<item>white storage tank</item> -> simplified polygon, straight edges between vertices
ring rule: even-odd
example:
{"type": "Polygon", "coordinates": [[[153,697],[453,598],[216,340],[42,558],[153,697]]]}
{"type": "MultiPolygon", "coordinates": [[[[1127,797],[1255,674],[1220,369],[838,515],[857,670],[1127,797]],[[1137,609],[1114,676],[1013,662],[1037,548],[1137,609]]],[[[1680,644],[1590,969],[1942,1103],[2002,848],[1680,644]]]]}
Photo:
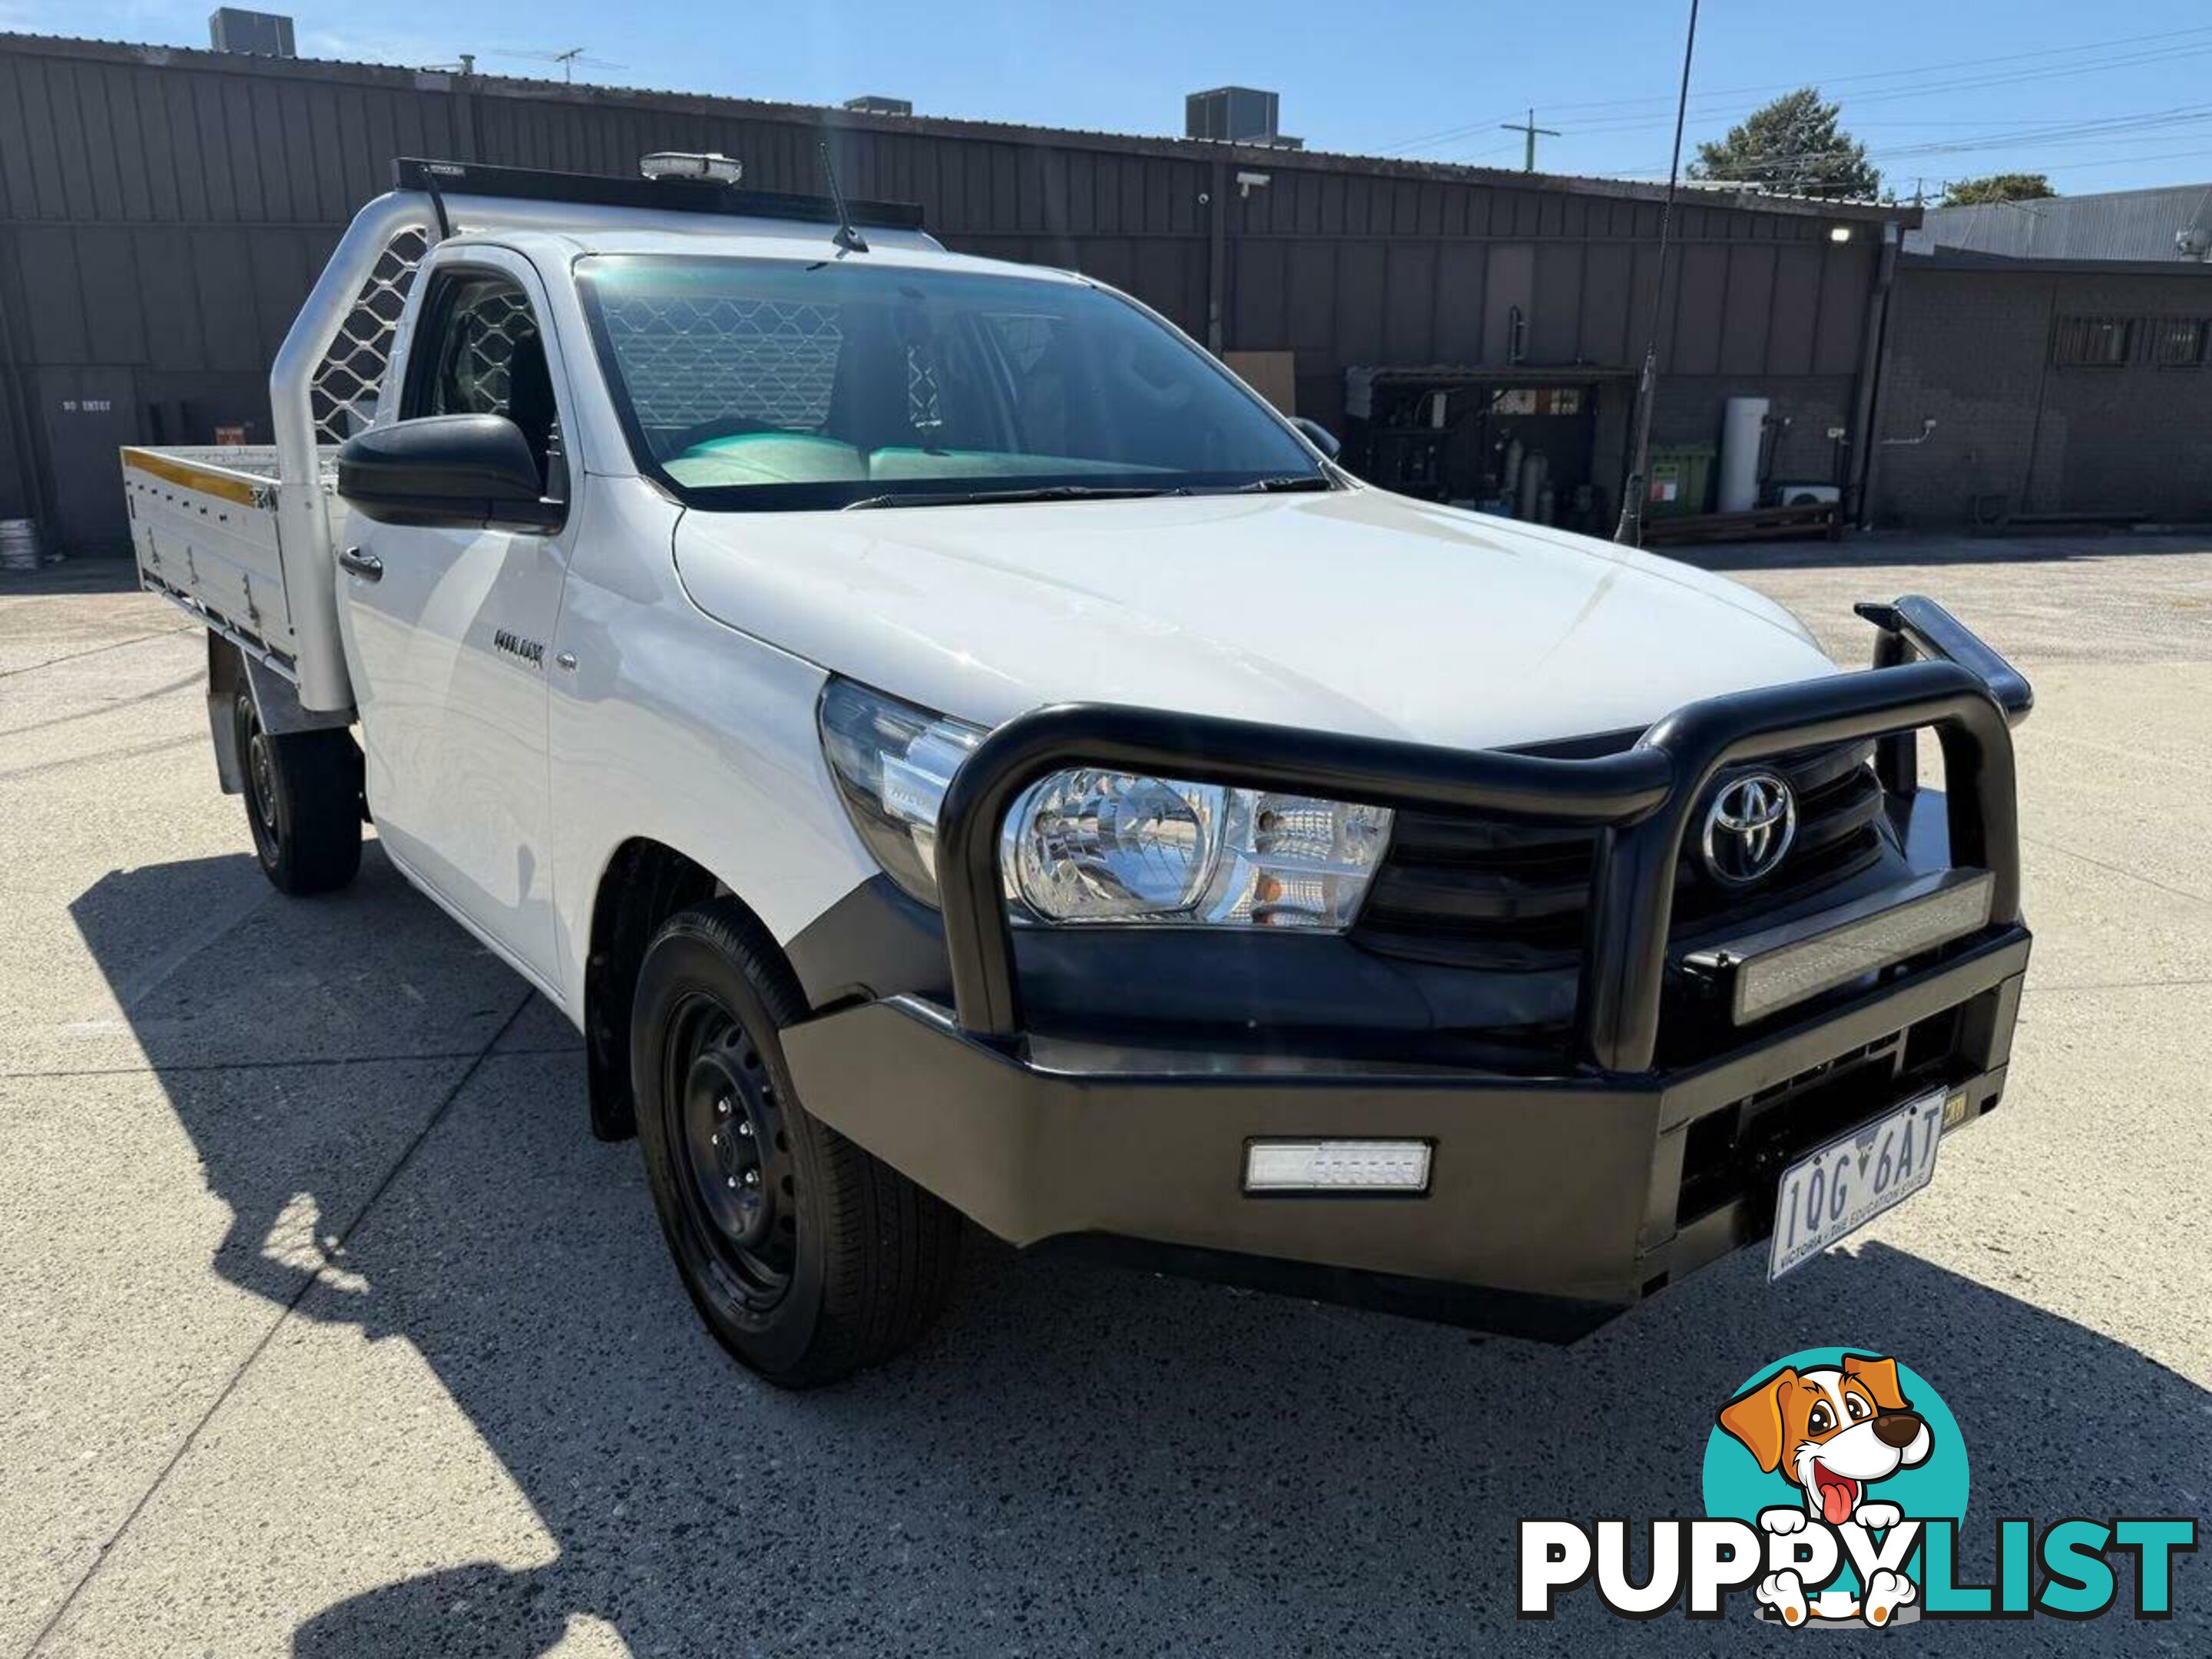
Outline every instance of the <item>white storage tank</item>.
{"type": "Polygon", "coordinates": [[[1750,511],[1759,506],[1759,476],[1765,428],[1771,403],[1765,398],[1737,397],[1726,399],[1720,458],[1717,510],[1723,513],[1750,511]]]}

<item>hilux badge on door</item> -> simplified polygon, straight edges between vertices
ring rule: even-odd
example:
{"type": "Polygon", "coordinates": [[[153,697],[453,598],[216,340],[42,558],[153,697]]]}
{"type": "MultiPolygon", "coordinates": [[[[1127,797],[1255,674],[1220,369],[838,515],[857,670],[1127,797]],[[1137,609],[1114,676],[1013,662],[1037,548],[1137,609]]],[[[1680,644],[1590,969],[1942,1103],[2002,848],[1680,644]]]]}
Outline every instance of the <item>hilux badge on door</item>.
{"type": "Polygon", "coordinates": [[[499,629],[495,631],[494,642],[495,649],[515,658],[530,666],[542,669],[544,647],[542,642],[521,636],[506,629],[499,629]]]}
{"type": "Polygon", "coordinates": [[[1728,885],[1743,885],[1763,878],[1778,866],[1793,841],[1796,825],[1795,798],[1787,782],[1769,771],[1741,775],[1726,783],[1716,794],[1706,812],[1702,842],[1703,857],[1708,871],[1716,879],[1728,885]]]}

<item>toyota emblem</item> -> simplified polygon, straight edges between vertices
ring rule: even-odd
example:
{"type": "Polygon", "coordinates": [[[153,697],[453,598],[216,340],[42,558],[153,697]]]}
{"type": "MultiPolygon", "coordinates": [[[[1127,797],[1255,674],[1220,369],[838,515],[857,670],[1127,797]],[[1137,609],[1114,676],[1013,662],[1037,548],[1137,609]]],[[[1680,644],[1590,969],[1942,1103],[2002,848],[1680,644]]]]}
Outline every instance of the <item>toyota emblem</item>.
{"type": "Polygon", "coordinates": [[[1717,792],[1705,814],[1702,846],[1705,866],[1716,880],[1730,886],[1747,885],[1771,873],[1788,853],[1796,830],[1796,812],[1793,793],[1784,780],[1771,772],[1754,772],[1733,777],[1717,792]]]}

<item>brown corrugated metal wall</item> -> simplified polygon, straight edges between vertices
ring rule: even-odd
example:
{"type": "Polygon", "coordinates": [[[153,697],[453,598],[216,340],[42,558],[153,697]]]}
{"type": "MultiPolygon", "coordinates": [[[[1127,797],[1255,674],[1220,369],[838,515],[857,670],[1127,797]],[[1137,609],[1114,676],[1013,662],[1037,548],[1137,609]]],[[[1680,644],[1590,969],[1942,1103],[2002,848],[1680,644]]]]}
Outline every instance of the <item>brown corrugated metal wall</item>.
{"type": "MultiPolygon", "coordinates": [[[[219,424],[267,434],[263,376],[299,301],[351,211],[388,185],[390,159],[408,153],[625,175],[650,149],[719,149],[744,158],[749,184],[774,190],[818,190],[816,142],[827,127],[848,193],[922,204],[933,232],[961,250],[1079,269],[1138,295],[1199,338],[1230,349],[1295,351],[1300,411],[1337,420],[1348,365],[1506,365],[1511,313],[1522,316],[1528,365],[1626,367],[1637,362],[1656,276],[1657,206],[1646,196],[1598,185],[1522,187],[1508,175],[953,122],[910,123],[726,100],[477,81],[428,72],[0,36],[0,313],[9,382],[0,404],[0,517],[35,508],[79,545],[118,536],[120,504],[106,465],[81,474],[119,441],[206,441],[219,424]],[[1218,333],[1213,214],[1221,210],[1218,333]],[[1267,173],[1267,185],[1241,188],[1239,170],[1267,173]]],[[[1656,422],[1660,437],[1713,438],[1722,396],[1756,390],[1793,415],[1779,471],[1822,477],[1835,463],[1824,431],[1847,417],[1881,229],[1856,210],[1851,241],[1829,240],[1834,214],[1694,203],[1678,214],[1679,258],[1662,356],[1670,373],[1656,422]]],[[[1601,441],[1617,467],[1621,408],[1601,410],[1601,441]]]]}

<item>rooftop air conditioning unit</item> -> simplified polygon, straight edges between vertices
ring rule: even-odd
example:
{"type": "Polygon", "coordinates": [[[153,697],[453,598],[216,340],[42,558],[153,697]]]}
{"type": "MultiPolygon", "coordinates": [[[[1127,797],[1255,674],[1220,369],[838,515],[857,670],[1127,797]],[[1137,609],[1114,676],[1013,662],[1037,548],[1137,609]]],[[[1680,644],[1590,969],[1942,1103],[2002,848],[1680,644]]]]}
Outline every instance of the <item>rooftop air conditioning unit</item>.
{"type": "Polygon", "coordinates": [[[1773,486],[1777,505],[1787,507],[1796,507],[1840,504],[1840,487],[1833,483],[1783,483],[1773,486]]]}
{"type": "Polygon", "coordinates": [[[209,18],[210,44],[215,52],[288,58],[295,57],[294,21],[290,16],[231,7],[219,7],[209,18]]]}

